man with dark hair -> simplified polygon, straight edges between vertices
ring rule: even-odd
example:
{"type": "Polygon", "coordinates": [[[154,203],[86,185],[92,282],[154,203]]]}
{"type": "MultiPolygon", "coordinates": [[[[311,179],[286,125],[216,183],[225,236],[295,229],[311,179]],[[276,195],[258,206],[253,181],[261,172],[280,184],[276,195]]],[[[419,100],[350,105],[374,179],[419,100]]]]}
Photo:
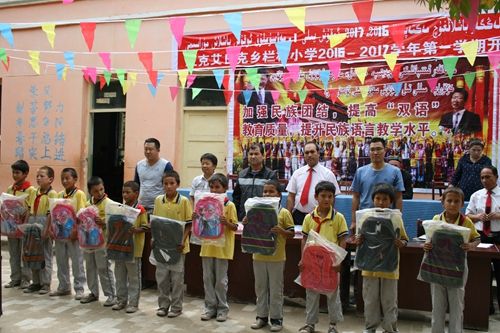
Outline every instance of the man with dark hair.
{"type": "Polygon", "coordinates": [[[257,196],[261,198],[264,186],[267,180],[273,179],[277,179],[276,172],[268,168],[263,165],[264,153],[263,146],[255,143],[250,146],[248,156],[249,167],[243,170],[238,174],[238,178],[233,191],[233,201],[236,206],[239,222],[246,216],[244,205],[247,199],[257,196]]]}
{"type": "Polygon", "coordinates": [[[453,93],[451,99],[452,112],[445,113],[441,118],[439,126],[450,129],[453,134],[473,134],[482,130],[482,127],[479,115],[473,112],[466,110],[464,106],[468,96],[468,92],[463,88],[456,88],[453,93]]]}
{"type": "Polygon", "coordinates": [[[410,173],[404,169],[403,165],[398,157],[393,157],[389,158],[388,163],[400,169],[402,176],[405,190],[402,195],[404,200],[405,199],[412,199],[413,197],[413,186],[412,177],[410,173]]]}
{"type": "Polygon", "coordinates": [[[257,74],[261,74],[260,78],[259,87],[254,87],[249,81],[247,76],[245,79],[245,84],[244,89],[252,92],[247,104],[246,102],[244,93],[242,92],[238,95],[237,99],[239,103],[247,108],[252,108],[252,117],[249,117],[249,114],[244,115],[243,121],[249,123],[255,124],[256,123],[264,123],[275,122],[271,117],[270,111],[271,107],[274,103],[273,97],[270,91],[266,90],[269,79],[269,72],[265,69],[259,69],[257,74]]]}

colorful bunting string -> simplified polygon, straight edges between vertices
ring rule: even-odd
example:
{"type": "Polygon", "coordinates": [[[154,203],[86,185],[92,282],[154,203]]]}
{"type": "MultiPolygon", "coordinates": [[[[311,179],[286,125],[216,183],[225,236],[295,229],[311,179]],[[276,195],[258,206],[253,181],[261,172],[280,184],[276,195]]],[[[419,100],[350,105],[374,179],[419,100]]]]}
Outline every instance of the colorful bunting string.
{"type": "Polygon", "coordinates": [[[50,45],[51,45],[51,48],[54,48],[55,38],[56,35],[55,30],[56,25],[53,23],[44,23],[43,25],[42,23],[42,27],[43,33],[44,31],[46,35],[50,45]]]}
{"type": "Polygon", "coordinates": [[[296,7],[292,8],[286,8],[285,11],[286,14],[291,23],[295,25],[301,32],[305,33],[305,23],[306,7],[296,7]]]}
{"type": "Polygon", "coordinates": [[[92,50],[94,39],[96,26],[96,22],[81,22],[80,25],[81,31],[89,51],[93,51],[92,50]]]}
{"type": "Polygon", "coordinates": [[[131,19],[125,21],[125,26],[127,33],[130,45],[132,49],[134,48],[141,25],[142,21],[139,19],[131,19]]]}

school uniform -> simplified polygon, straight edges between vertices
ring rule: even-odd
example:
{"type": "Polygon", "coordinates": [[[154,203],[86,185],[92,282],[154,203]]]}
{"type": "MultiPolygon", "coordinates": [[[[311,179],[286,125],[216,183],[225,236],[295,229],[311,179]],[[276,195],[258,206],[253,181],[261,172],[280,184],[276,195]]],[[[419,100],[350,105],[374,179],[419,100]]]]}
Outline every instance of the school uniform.
{"type": "MultiPolygon", "coordinates": [[[[133,235],[134,249],[134,257],[133,261],[127,261],[115,260],[115,273],[117,296],[117,302],[120,304],[127,305],[134,307],[138,307],[141,287],[141,272],[142,256],[145,240],[145,235],[143,231],[142,233],[136,233],[133,235]]],[[[148,222],[146,210],[140,205],[135,204],[133,207],[139,209],[141,211],[134,223],[134,228],[139,228],[148,229],[148,222]]]]}
{"type": "MultiPolygon", "coordinates": [[[[283,319],[283,297],[284,277],[283,275],[285,266],[286,256],[285,245],[286,247],[286,237],[278,233],[276,240],[276,249],[273,255],[252,254],[254,275],[255,281],[255,291],[257,298],[257,317],[267,322],[269,316],[271,321],[283,319]]],[[[294,230],[294,222],[291,214],[286,208],[281,208],[278,215],[278,226],[286,230],[294,230]]]]}
{"type": "MultiPolygon", "coordinates": [[[[348,228],[344,216],[339,212],[337,212],[331,207],[328,215],[324,218],[319,217],[318,212],[316,207],[313,212],[307,215],[304,220],[302,230],[303,235],[307,237],[310,230],[315,230],[321,236],[332,243],[339,244],[339,240],[340,238],[348,235],[348,228]],[[318,224],[315,220],[315,218],[319,218],[321,222],[318,224]]],[[[306,288],[306,324],[314,326],[318,321],[319,307],[320,293],[306,288]]],[[[343,320],[342,308],[337,288],[335,291],[326,295],[327,299],[327,304],[330,324],[335,324],[343,320]]]]}
{"type": "Polygon", "coordinates": [[[208,179],[203,176],[205,175],[199,175],[194,178],[191,185],[190,196],[194,198],[196,191],[209,192],[210,192],[209,183],[208,184],[208,179]]]}
{"type": "MultiPolygon", "coordinates": [[[[432,303],[432,333],[440,333],[445,332],[445,321],[447,308],[449,305],[449,322],[448,333],[459,333],[463,332],[463,318],[464,304],[465,286],[468,275],[467,259],[465,259],[463,285],[457,288],[447,287],[439,284],[433,283],[430,284],[432,303]]],[[[481,238],[480,235],[477,231],[472,221],[467,217],[460,215],[453,224],[469,228],[471,231],[469,238],[469,243],[481,238]]],[[[447,221],[445,219],[444,213],[433,216],[433,220],[447,221]]]]}
{"type": "MultiPolygon", "coordinates": [[[[101,249],[89,250],[84,251],[84,255],[86,271],[87,284],[90,291],[97,299],[99,296],[99,279],[101,284],[104,295],[110,298],[115,298],[116,293],[115,290],[115,282],[113,273],[111,269],[111,262],[107,257],[105,248],[99,248],[101,249]]],[[[103,222],[105,219],[105,207],[111,200],[105,195],[104,197],[96,201],[91,197],[87,203],[87,206],[93,205],[97,207],[99,212],[99,216],[103,222]]],[[[106,234],[106,225],[102,226],[104,234],[106,234]]]]}
{"type": "MultiPolygon", "coordinates": [[[[228,316],[229,306],[227,300],[228,278],[227,273],[228,265],[228,261],[233,259],[235,238],[235,232],[226,226],[224,230],[225,243],[223,247],[219,247],[214,245],[201,245],[200,257],[202,257],[203,277],[205,296],[205,307],[204,312],[208,315],[213,316],[221,314],[228,316]]],[[[225,200],[223,214],[227,221],[234,224],[238,224],[238,219],[235,205],[232,202],[225,200]]]]}
{"type": "MultiPolygon", "coordinates": [[[[71,287],[69,267],[69,258],[71,258],[73,278],[73,286],[76,293],[83,293],[86,281],[83,263],[83,255],[79,245],[78,239],[74,239],[77,237],[72,236],[71,240],[55,240],[55,251],[57,267],[57,275],[59,283],[57,290],[63,292],[70,291],[71,287]]],[[[58,193],[58,198],[69,199],[71,201],[76,213],[77,212],[86,206],[86,196],[84,192],[75,188],[67,194],[65,190],[58,193]]]]}
{"type": "MultiPolygon", "coordinates": [[[[32,277],[32,273],[30,268],[26,267],[22,264],[22,255],[23,245],[22,238],[16,238],[8,237],[9,261],[11,269],[10,279],[14,284],[28,284],[32,277]]],[[[9,194],[17,196],[28,195],[25,200],[25,203],[29,210],[29,201],[30,197],[37,190],[26,181],[21,186],[12,185],[8,187],[7,192],[9,194]]]]}
{"type": "MultiPolygon", "coordinates": [[[[398,253],[398,263],[397,267],[394,271],[390,272],[368,271],[362,270],[363,282],[362,292],[364,303],[365,331],[374,333],[379,325],[387,332],[398,332],[397,327],[398,308],[397,307],[397,293],[399,274],[399,250],[398,253]]],[[[408,237],[405,230],[403,221],[399,216],[391,217],[394,221],[396,226],[400,231],[400,239],[408,242],[408,237]]]]}
{"type": "MultiPolygon", "coordinates": [[[[174,313],[178,313],[182,312],[184,288],[184,268],[185,254],[189,252],[189,238],[187,236],[181,258],[177,264],[171,265],[161,263],[157,263],[156,268],[156,279],[159,293],[158,304],[160,309],[169,310],[174,313]]],[[[186,222],[186,227],[191,223],[192,211],[190,200],[178,193],[173,200],[170,200],[164,195],[157,196],[154,203],[153,215],[178,220],[176,221],[186,222]]]]}
{"type": "MultiPolygon", "coordinates": [[[[39,285],[48,287],[49,290],[52,278],[52,265],[53,243],[46,233],[46,237],[42,239],[42,245],[44,253],[44,257],[45,265],[43,269],[32,269],[32,280],[33,285],[39,285]]],[[[50,187],[46,193],[42,193],[39,188],[35,191],[32,192],[30,199],[30,215],[35,216],[41,216],[45,217],[50,213],[49,208],[49,198],[57,198],[57,192],[50,187]]]]}

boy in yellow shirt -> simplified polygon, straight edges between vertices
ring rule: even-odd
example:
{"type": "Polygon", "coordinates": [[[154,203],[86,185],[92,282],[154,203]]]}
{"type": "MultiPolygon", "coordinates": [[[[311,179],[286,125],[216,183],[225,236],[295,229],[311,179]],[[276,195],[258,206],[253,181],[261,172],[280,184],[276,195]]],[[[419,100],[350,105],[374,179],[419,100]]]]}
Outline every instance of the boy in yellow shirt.
{"type": "Polygon", "coordinates": [[[156,278],[159,294],[158,300],[159,308],[157,311],[158,316],[163,317],[167,315],[171,318],[179,316],[182,312],[184,288],[184,268],[185,254],[189,252],[189,234],[191,227],[192,210],[190,200],[177,192],[180,182],[180,175],[174,170],[165,172],[162,179],[165,194],[155,198],[153,214],[158,216],[172,219],[186,223],[182,243],[178,245],[178,251],[182,253],[178,269],[167,264],[159,263],[156,266],[156,278]]]}
{"type": "MultiPolygon", "coordinates": [[[[43,217],[47,218],[47,227],[49,222],[49,198],[57,198],[57,192],[52,189],[52,183],[54,179],[54,170],[48,166],[43,166],[37,170],[36,181],[39,187],[34,193],[33,191],[29,201],[30,211],[30,215],[34,217],[43,217]]],[[[32,277],[33,281],[31,285],[23,291],[26,293],[30,293],[39,292],[39,294],[46,294],[50,292],[50,287],[52,276],[52,240],[48,237],[47,230],[44,230],[42,234],[42,246],[44,250],[44,256],[45,266],[41,269],[32,269],[32,277]]]]}
{"type": "MultiPolygon", "coordinates": [[[[206,321],[216,317],[217,321],[222,322],[226,321],[229,308],[227,300],[228,279],[227,275],[228,261],[233,259],[235,238],[235,232],[238,228],[237,223],[237,216],[235,204],[225,199],[223,214],[220,221],[224,226],[224,232],[225,242],[224,247],[203,244],[201,247],[200,256],[202,257],[203,277],[205,296],[205,308],[200,320],[206,321]]],[[[226,176],[220,173],[216,173],[209,178],[208,182],[211,193],[218,193],[222,194],[226,193],[228,186],[228,180],[226,176]]]]}
{"type": "MultiPolygon", "coordinates": [[[[3,287],[8,288],[19,287],[22,289],[28,288],[31,278],[31,269],[23,265],[22,264],[21,256],[22,252],[22,238],[18,238],[8,237],[9,259],[11,270],[10,281],[3,287]]],[[[26,194],[28,195],[25,201],[27,207],[28,206],[30,197],[36,190],[27,179],[29,172],[29,164],[23,160],[18,160],[11,165],[12,175],[14,182],[15,183],[7,188],[7,193],[12,195],[19,196],[26,194]]]]}
{"type": "Polygon", "coordinates": [[[130,231],[134,234],[133,238],[134,250],[134,260],[130,262],[118,260],[115,261],[115,272],[117,295],[117,303],[111,308],[114,310],[120,310],[126,308],[126,313],[135,313],[138,309],[141,286],[141,261],[145,238],[144,232],[148,229],[148,224],[147,213],[143,206],[138,204],[139,188],[139,184],[133,181],[128,181],[123,184],[122,195],[125,204],[132,207],[140,210],[140,213],[136,219],[133,227],[130,231]]]}
{"type": "MultiPolygon", "coordinates": [[[[348,232],[346,221],[344,217],[341,213],[334,210],[335,192],[335,185],[327,181],[320,181],[315,188],[315,198],[318,204],[314,211],[306,216],[304,220],[302,229],[303,237],[301,244],[301,253],[306,243],[308,234],[310,230],[314,230],[325,239],[340,246],[345,249],[348,232]]],[[[315,325],[318,321],[320,293],[306,288],[306,325],[299,329],[299,333],[313,333],[315,329],[315,325]]],[[[327,303],[330,323],[328,333],[338,333],[336,326],[337,323],[343,320],[342,309],[337,287],[336,291],[327,295],[327,303]]],[[[302,269],[302,264],[300,261],[298,269],[302,269]]],[[[334,270],[340,270],[340,263],[334,270]]]]}

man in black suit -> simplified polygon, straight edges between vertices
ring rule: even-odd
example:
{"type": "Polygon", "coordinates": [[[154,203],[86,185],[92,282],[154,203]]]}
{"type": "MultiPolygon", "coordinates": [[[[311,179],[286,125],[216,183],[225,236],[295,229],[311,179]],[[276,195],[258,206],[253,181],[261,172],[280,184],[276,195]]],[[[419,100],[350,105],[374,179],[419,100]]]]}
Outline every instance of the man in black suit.
{"type": "Polygon", "coordinates": [[[268,73],[265,69],[259,69],[257,73],[261,74],[259,86],[256,90],[253,86],[248,80],[245,85],[245,90],[253,90],[248,103],[246,103],[244,94],[241,91],[237,99],[240,104],[245,105],[253,108],[253,114],[252,118],[247,117],[242,120],[245,122],[254,124],[259,123],[269,123],[277,121],[271,118],[271,107],[274,103],[273,97],[270,91],[266,90],[266,87],[269,80],[268,73]],[[267,109],[267,117],[258,117],[258,105],[265,105],[267,109]]]}
{"type": "Polygon", "coordinates": [[[444,114],[440,121],[439,126],[450,129],[454,135],[457,134],[465,134],[469,135],[481,131],[482,127],[479,115],[473,112],[467,111],[464,107],[466,101],[468,97],[468,92],[462,88],[456,88],[452,94],[451,103],[453,111],[444,114]]]}

